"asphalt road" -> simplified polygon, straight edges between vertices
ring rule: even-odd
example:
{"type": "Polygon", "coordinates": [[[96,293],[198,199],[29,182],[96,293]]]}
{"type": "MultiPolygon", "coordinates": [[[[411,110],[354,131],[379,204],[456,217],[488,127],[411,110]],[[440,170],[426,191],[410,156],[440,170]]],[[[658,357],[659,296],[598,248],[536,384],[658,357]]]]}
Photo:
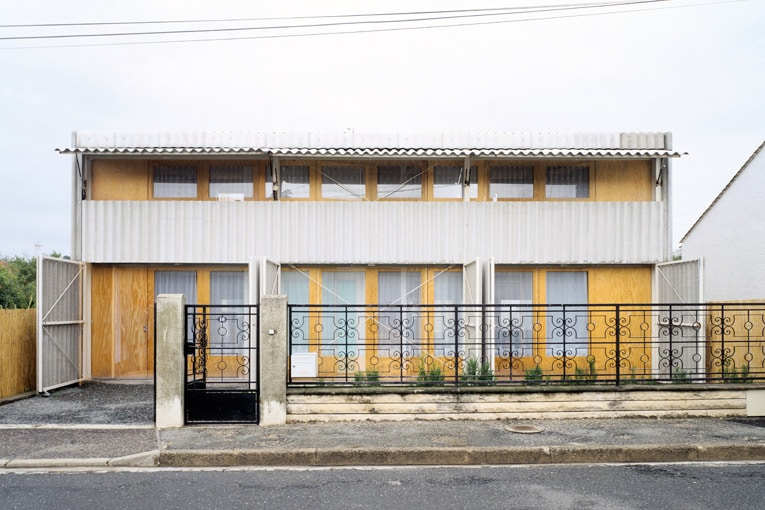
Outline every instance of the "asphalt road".
{"type": "Polygon", "coordinates": [[[111,509],[140,508],[145,509],[248,508],[305,509],[370,508],[439,510],[476,508],[487,509],[658,509],[761,509],[765,500],[765,463],[753,464],[677,464],[608,466],[600,465],[513,467],[461,467],[435,468],[184,470],[151,469],[130,471],[47,473],[7,473],[0,475],[0,509],[51,509],[88,508],[111,509]]]}

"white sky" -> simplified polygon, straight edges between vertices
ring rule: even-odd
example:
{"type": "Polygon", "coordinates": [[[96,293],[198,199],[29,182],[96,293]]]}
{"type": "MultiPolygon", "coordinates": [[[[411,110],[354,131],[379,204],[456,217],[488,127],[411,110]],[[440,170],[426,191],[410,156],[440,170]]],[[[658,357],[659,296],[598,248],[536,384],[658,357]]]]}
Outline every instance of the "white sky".
{"type": "MultiPolygon", "coordinates": [[[[765,138],[765,1],[668,0],[636,12],[449,28],[307,37],[165,44],[76,47],[59,46],[108,41],[103,38],[0,41],[0,159],[5,190],[0,205],[0,255],[34,255],[38,243],[44,252],[70,253],[71,157],[58,155],[53,149],[70,145],[73,130],[146,131],[204,130],[219,131],[334,131],[455,132],[569,132],[672,131],[675,149],[690,154],[674,162],[674,239],[676,243],[765,138]],[[23,49],[19,46],[58,46],[44,49],[23,49]]],[[[571,3],[575,0],[305,1],[179,1],[141,0],[115,3],[105,10],[103,1],[69,0],[3,0],[1,24],[15,24],[241,18],[525,6],[571,3]]],[[[64,29],[0,29],[0,37],[64,33],[64,29]]],[[[75,31],[146,30],[146,26],[79,28],[75,31]]],[[[150,30],[189,28],[154,24],[150,30]]],[[[295,33],[263,30],[258,35],[295,33]]],[[[485,21],[509,18],[477,18],[464,21],[485,21]]]]}

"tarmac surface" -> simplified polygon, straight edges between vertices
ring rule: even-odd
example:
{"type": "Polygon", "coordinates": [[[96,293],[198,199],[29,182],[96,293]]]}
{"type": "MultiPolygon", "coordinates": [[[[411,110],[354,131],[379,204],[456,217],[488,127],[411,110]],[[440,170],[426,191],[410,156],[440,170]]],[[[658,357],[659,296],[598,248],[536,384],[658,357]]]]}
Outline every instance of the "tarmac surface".
{"type": "Polygon", "coordinates": [[[646,419],[642,418],[547,420],[433,420],[299,423],[276,426],[240,425],[190,426],[174,429],[155,429],[153,422],[153,386],[145,384],[92,383],[52,391],[48,397],[35,396],[0,405],[0,469],[85,467],[90,468],[158,466],[165,467],[423,465],[552,464],[565,463],[723,461],[765,461],[765,419],[728,418],[646,419]]]}

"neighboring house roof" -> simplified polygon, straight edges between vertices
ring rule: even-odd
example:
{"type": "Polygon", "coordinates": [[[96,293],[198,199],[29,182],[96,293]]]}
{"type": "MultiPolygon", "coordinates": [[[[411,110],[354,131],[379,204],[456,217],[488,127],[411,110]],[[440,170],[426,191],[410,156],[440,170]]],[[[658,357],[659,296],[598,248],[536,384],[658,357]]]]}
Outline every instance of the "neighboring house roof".
{"type": "Polygon", "coordinates": [[[286,156],[447,157],[575,157],[633,158],[680,157],[681,153],[672,151],[670,133],[539,133],[535,134],[513,133],[433,133],[411,134],[360,133],[351,130],[337,133],[227,132],[134,133],[80,131],[73,134],[73,147],[56,149],[63,154],[126,155],[264,155],[286,156]]]}
{"type": "Polygon", "coordinates": [[[712,208],[718,203],[721,198],[732,185],[734,182],[754,160],[765,147],[765,140],[754,152],[715,198],[682,238],[680,242],[683,243],[686,239],[712,208]]]}

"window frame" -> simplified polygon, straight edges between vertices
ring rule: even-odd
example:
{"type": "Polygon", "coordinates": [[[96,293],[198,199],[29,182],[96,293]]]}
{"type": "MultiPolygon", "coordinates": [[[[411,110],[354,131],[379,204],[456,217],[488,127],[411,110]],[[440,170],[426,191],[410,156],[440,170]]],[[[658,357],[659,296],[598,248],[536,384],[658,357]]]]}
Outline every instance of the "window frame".
{"type": "Polygon", "coordinates": [[[366,163],[351,160],[347,161],[329,160],[322,160],[317,162],[316,179],[314,187],[318,188],[316,192],[317,200],[324,201],[339,201],[344,202],[367,201],[371,195],[373,186],[371,181],[369,167],[366,163]],[[364,195],[361,197],[323,197],[323,180],[325,167],[345,168],[360,167],[362,172],[362,180],[364,188],[364,195]]]}
{"type": "Polygon", "coordinates": [[[207,190],[202,191],[202,188],[206,188],[205,181],[202,177],[202,164],[198,161],[153,161],[150,166],[150,180],[151,200],[176,200],[183,201],[198,200],[206,194],[207,190]],[[192,196],[157,196],[157,173],[160,167],[172,168],[175,167],[189,167],[194,169],[194,190],[195,194],[192,196]]]}
{"type": "Polygon", "coordinates": [[[426,192],[427,184],[427,175],[429,171],[426,160],[383,160],[373,163],[374,173],[374,200],[383,201],[428,201],[428,196],[426,192]],[[420,193],[419,197],[396,197],[389,194],[382,194],[386,196],[381,196],[379,179],[381,167],[414,167],[417,174],[420,178],[419,187],[420,185],[420,193]]]}

